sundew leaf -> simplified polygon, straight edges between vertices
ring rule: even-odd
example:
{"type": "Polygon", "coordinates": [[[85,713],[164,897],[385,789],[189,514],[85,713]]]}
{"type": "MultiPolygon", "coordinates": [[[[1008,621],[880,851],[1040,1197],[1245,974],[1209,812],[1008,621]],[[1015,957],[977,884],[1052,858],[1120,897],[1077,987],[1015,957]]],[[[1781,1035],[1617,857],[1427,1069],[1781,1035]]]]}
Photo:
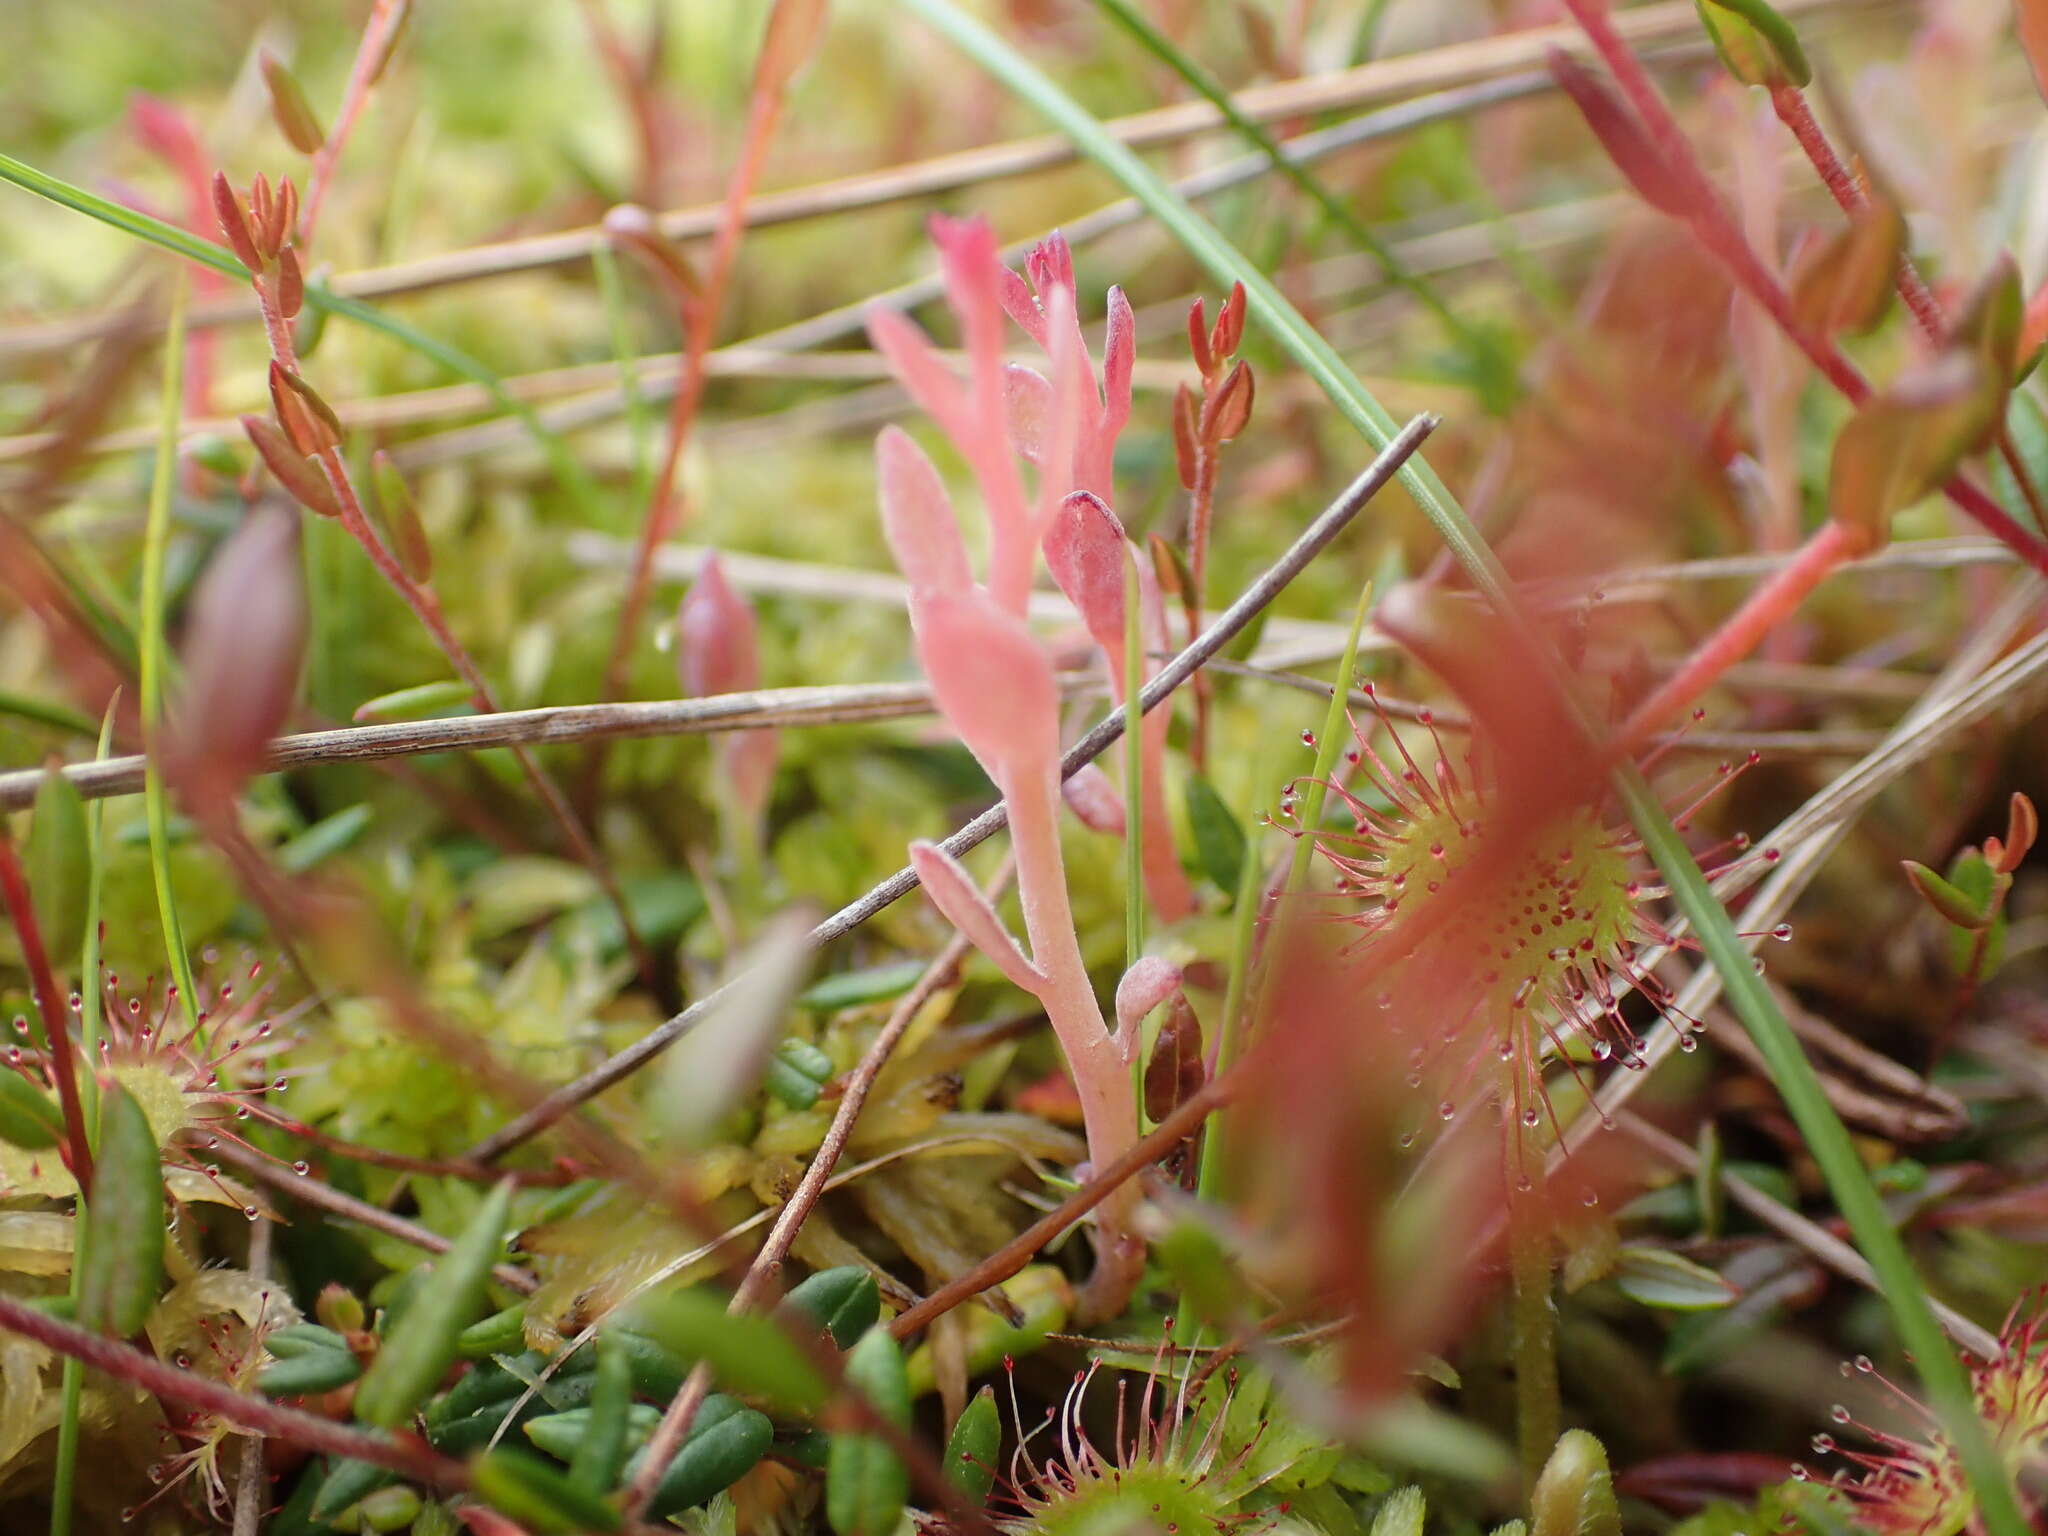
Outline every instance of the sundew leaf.
{"type": "Polygon", "coordinates": [[[102,1092],[100,1131],[88,1208],[90,1230],[77,1299],[80,1325],[124,1338],[141,1330],[162,1289],[166,1210],[157,1140],[143,1111],[131,1094],[117,1082],[108,1082],[102,1092]]]}
{"type": "Polygon", "coordinates": [[[355,1416],[364,1423],[389,1428],[403,1423],[457,1358],[459,1336],[484,1308],[486,1279],[501,1250],[512,1190],[510,1179],[496,1185],[411,1300],[361,1381],[354,1399],[355,1416]]]}

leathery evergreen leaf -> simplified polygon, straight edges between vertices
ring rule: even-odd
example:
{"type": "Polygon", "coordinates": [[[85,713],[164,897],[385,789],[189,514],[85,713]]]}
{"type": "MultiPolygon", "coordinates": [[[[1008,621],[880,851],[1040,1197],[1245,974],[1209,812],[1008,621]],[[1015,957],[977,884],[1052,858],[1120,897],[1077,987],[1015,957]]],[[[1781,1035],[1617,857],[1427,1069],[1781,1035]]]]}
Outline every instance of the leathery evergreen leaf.
{"type": "Polygon", "coordinates": [[[158,1144],[142,1109],[124,1086],[112,1081],[103,1085],[100,1131],[88,1208],[90,1232],[78,1295],[78,1318],[82,1326],[123,1337],[139,1332],[162,1290],[166,1211],[158,1144]]]}
{"type": "Polygon", "coordinates": [[[355,1415],[362,1422],[388,1428],[401,1424],[428,1394],[457,1357],[459,1336],[484,1307],[486,1278],[500,1253],[513,1185],[507,1179],[496,1185],[410,1302],[363,1378],[354,1400],[355,1415]]]}

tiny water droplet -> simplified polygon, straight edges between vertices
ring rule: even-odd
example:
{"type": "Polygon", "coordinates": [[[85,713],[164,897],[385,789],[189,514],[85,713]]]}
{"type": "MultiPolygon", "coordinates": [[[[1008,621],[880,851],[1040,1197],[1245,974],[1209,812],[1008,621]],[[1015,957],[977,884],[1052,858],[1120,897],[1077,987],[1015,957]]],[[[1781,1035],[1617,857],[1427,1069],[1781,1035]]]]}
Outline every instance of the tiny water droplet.
{"type": "Polygon", "coordinates": [[[1438,1113],[1441,1120],[1448,1122],[1455,1117],[1455,1105],[1448,1099],[1442,1101],[1438,1107],[1438,1113]]]}
{"type": "Polygon", "coordinates": [[[1793,936],[1793,926],[1789,923],[1779,923],[1770,930],[1771,937],[1781,942],[1788,942],[1793,936]]]}
{"type": "Polygon", "coordinates": [[[310,1164],[304,1160],[295,1160],[291,1166],[294,1173],[304,1177],[310,1173],[310,1164]]]}
{"type": "Polygon", "coordinates": [[[1848,1424],[1852,1417],[1850,1410],[1843,1404],[1834,1404],[1829,1411],[1831,1419],[1838,1424],[1848,1424]]]}
{"type": "Polygon", "coordinates": [[[1305,729],[1301,733],[1301,739],[1304,746],[1311,749],[1316,748],[1317,740],[1313,731],[1305,729]]]}
{"type": "Polygon", "coordinates": [[[1818,1454],[1826,1455],[1834,1452],[1836,1445],[1834,1438],[1830,1435],[1823,1433],[1811,1436],[1811,1444],[1814,1451],[1818,1454]]]}

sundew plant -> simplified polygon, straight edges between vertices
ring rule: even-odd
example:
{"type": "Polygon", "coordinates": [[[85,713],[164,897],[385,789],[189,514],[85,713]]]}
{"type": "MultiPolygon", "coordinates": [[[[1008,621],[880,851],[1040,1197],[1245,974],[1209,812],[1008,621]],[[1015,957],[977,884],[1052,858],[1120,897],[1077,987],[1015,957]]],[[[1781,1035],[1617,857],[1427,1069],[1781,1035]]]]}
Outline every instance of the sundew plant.
{"type": "Polygon", "coordinates": [[[2034,0],[415,0],[21,0],[0,10],[0,460],[0,1533],[565,1536],[1733,1535],[2025,1536],[2044,1527],[2048,914],[2035,858],[2048,691],[2048,4],[2034,0]]]}

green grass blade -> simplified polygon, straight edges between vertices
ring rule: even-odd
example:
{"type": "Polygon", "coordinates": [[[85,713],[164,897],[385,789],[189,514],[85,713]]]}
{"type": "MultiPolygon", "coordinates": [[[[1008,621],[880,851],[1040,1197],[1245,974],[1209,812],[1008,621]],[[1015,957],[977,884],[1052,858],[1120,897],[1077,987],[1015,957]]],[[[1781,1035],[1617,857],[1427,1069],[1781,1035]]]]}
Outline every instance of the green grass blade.
{"type": "MultiPolygon", "coordinates": [[[[1195,92],[1216,107],[1233,130],[1261,152],[1278,172],[1314,203],[1323,216],[1374,259],[1388,282],[1412,295],[1434,316],[1456,346],[1465,353],[1473,378],[1492,379],[1504,373],[1510,387],[1514,381],[1512,364],[1480,330],[1454,312],[1429,283],[1408,269],[1398,255],[1352,210],[1303,165],[1287,157],[1282,147],[1264,127],[1240,111],[1226,89],[1159,29],[1129,0],[1095,0],[1095,4],[1147,51],[1176,72],[1195,92]]],[[[1505,394],[1496,402],[1502,406],[1511,403],[1511,396],[1505,394]]]]}
{"type": "MultiPolygon", "coordinates": [[[[518,419],[548,460],[551,470],[578,504],[585,521],[594,526],[602,507],[596,486],[556,432],[551,431],[530,406],[514,397],[497,374],[471,355],[363,302],[316,284],[307,284],[304,297],[307,307],[342,317],[384,335],[451,372],[483,387],[500,408],[518,419]]],[[[103,198],[9,156],[0,153],[0,179],[243,283],[249,282],[249,271],[225,248],[157,219],[103,198]]]]}
{"type": "MultiPolygon", "coordinates": [[[[1908,1256],[1815,1073],[1682,840],[1638,774],[1626,766],[1615,775],[1622,802],[1724,985],[1729,1003],[1763,1054],[1775,1085],[1819,1164],[1852,1235],[1877,1276],[1903,1347],[1913,1355],[1928,1396],[1954,1440],[1992,1536],[2029,1536],[2010,1481],[1977,1415],[1967,1375],[1941,1332],[1908,1256]]],[[[1099,122],[1003,39],[948,0],[900,0],[1051,121],[1076,147],[1135,195],[1219,282],[1244,282],[1252,313],[1374,447],[1383,447],[1396,430],[1393,419],[1271,282],[1099,122]]],[[[1523,614],[1498,560],[1447,489],[1418,453],[1399,476],[1473,582],[1504,616],[1548,680],[1564,689],[1562,664],[1523,614]]],[[[1591,727],[1581,713],[1590,752],[1599,750],[1591,727]]]]}
{"type": "Polygon", "coordinates": [[[165,947],[187,1024],[198,1026],[197,990],[182,932],[169,859],[168,810],[161,770],[161,742],[166,616],[165,571],[173,480],[175,476],[184,356],[186,286],[182,274],[174,285],[167,324],[158,439],[144,538],[140,636],[140,703],[146,750],[145,809],[152,869],[165,947]]]}
{"type": "MultiPolygon", "coordinates": [[[[79,974],[80,1007],[78,1048],[85,1062],[96,1061],[101,1013],[99,976],[104,886],[104,800],[100,798],[87,805],[88,880],[86,914],[79,974]]],[[[65,1358],[60,1381],[60,1415],[52,1478],[50,1536],[71,1536],[82,1405],[83,1364],[74,1357],[65,1358]]],[[[74,1248],[69,1293],[74,1305],[78,1299],[86,1238],[84,1213],[81,1209],[74,1221],[74,1248]]],[[[89,1073],[81,1076],[80,1087],[88,1134],[96,1132],[98,1098],[95,1078],[89,1073]]],[[[116,700],[110,700],[99,729],[95,761],[105,761],[111,752],[116,700]]]]}
{"type": "Polygon", "coordinates": [[[1361,591],[1333,683],[1330,700],[1315,747],[1316,754],[1299,818],[1300,834],[1292,851],[1287,886],[1289,892],[1299,890],[1306,879],[1314,848],[1315,832],[1320,828],[1329,785],[1335,769],[1340,742],[1348,737],[1348,695],[1357,663],[1358,645],[1373,596],[1373,583],[1369,580],[1361,591]]]}

